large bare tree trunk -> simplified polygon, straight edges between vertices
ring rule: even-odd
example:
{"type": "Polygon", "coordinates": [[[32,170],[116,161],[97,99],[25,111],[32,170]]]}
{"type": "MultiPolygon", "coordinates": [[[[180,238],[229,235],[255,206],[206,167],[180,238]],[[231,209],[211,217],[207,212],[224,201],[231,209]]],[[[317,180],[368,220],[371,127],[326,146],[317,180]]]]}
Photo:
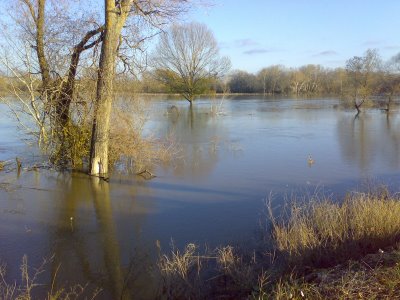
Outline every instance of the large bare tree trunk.
{"type": "Polygon", "coordinates": [[[30,13],[36,28],[36,34],[35,39],[36,45],[34,46],[36,51],[40,69],[40,73],[42,78],[42,87],[44,93],[47,88],[50,83],[50,70],[47,59],[45,55],[44,43],[45,25],[45,10],[46,0],[38,0],[36,8],[33,3],[29,0],[21,0],[27,7],[30,13]]]}
{"type": "Polygon", "coordinates": [[[90,157],[90,174],[103,176],[108,173],[108,153],[109,131],[109,123],[111,111],[111,107],[113,96],[113,84],[115,72],[115,64],[120,34],[127,17],[132,4],[132,0],[122,1],[117,7],[114,0],[105,0],[105,16],[106,20],[98,73],[96,104],[95,113],[93,122],[91,146],[90,157]]]}
{"type": "Polygon", "coordinates": [[[38,0],[38,11],[36,21],[37,30],[36,35],[36,40],[37,54],[42,77],[43,85],[43,89],[46,93],[46,90],[50,82],[50,73],[48,64],[47,60],[45,56],[44,43],[44,36],[45,14],[45,4],[46,0],[38,0]]]}

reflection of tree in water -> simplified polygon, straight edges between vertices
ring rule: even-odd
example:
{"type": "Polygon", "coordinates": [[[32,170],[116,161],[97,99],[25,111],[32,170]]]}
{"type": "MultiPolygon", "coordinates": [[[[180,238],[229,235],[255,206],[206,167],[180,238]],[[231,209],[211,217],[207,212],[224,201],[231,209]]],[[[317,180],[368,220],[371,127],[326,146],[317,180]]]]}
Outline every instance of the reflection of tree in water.
{"type": "Polygon", "coordinates": [[[400,119],[398,115],[395,115],[390,112],[386,114],[386,125],[389,137],[393,144],[389,147],[383,147],[384,151],[384,154],[387,159],[389,164],[394,167],[400,166],[400,130],[399,132],[400,124],[400,119]]]}
{"type": "MultiPolygon", "coordinates": [[[[105,290],[101,293],[103,297],[117,299],[131,299],[133,289],[137,290],[137,285],[144,285],[143,280],[149,280],[144,276],[138,277],[137,272],[144,273],[149,264],[148,257],[142,254],[148,249],[140,249],[135,253],[131,253],[127,263],[123,263],[122,250],[126,250],[122,244],[125,240],[119,240],[118,236],[123,237],[134,244],[130,237],[140,238],[140,224],[146,216],[141,208],[141,213],[130,217],[129,227],[117,228],[114,218],[110,195],[110,184],[95,177],[91,178],[82,174],[69,177],[59,183],[66,192],[63,196],[62,205],[59,209],[59,214],[56,226],[54,240],[50,241],[54,244],[53,252],[55,257],[52,269],[52,278],[56,275],[57,281],[63,285],[67,282],[71,283],[72,279],[81,284],[90,283],[105,290]],[[136,278],[141,282],[132,282],[136,278]],[[61,271],[57,270],[60,265],[61,271]]],[[[131,196],[135,197],[136,191],[130,191],[131,196]]],[[[130,207],[127,212],[136,208],[130,207]]]]}
{"type": "Polygon", "coordinates": [[[225,145],[224,142],[228,140],[228,132],[223,126],[221,121],[223,117],[216,116],[211,113],[209,105],[203,106],[198,106],[195,104],[191,106],[179,106],[179,113],[174,112],[167,115],[166,125],[160,129],[162,135],[167,135],[173,132],[181,144],[183,154],[183,158],[176,162],[174,170],[175,175],[181,176],[204,177],[211,173],[219,159],[219,149],[225,145]]]}
{"type": "Polygon", "coordinates": [[[348,115],[341,117],[337,123],[339,143],[341,147],[342,153],[345,160],[351,163],[355,162],[362,171],[366,171],[376,162],[395,168],[400,166],[399,148],[400,134],[397,129],[400,121],[398,116],[387,115],[370,115],[364,114],[356,117],[348,115]]]}

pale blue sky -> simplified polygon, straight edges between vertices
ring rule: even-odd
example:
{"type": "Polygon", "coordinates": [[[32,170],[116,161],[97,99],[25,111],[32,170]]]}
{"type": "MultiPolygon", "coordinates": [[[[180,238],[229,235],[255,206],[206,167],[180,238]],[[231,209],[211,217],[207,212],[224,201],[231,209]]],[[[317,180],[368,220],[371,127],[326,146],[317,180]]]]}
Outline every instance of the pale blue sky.
{"type": "MultiPolygon", "coordinates": [[[[346,60],[356,55],[361,55],[369,48],[377,48],[383,59],[387,59],[400,52],[400,0],[249,0],[245,1],[233,0],[200,0],[214,3],[209,7],[199,7],[182,19],[186,21],[196,21],[206,23],[213,32],[220,45],[221,53],[231,58],[233,69],[240,69],[252,72],[257,72],[263,67],[275,64],[282,64],[288,67],[296,67],[307,64],[320,64],[327,67],[337,67],[344,66],[346,60]]],[[[85,0],[81,3],[89,2],[98,9],[102,4],[104,0],[85,0]]],[[[0,8],[7,6],[6,1],[0,0],[0,8]]],[[[3,14],[0,19],[7,20],[7,14],[3,14]]]]}
{"type": "Polygon", "coordinates": [[[344,66],[346,60],[355,55],[362,55],[369,47],[378,49],[383,59],[387,59],[400,51],[400,0],[274,0],[249,0],[245,1],[223,0],[214,0],[214,6],[207,8],[200,8],[193,12],[187,19],[206,23],[214,33],[220,45],[221,53],[231,58],[233,69],[240,69],[252,72],[256,72],[263,67],[274,64],[282,64],[288,67],[296,67],[306,64],[321,64],[327,67],[335,67],[344,66]]]}

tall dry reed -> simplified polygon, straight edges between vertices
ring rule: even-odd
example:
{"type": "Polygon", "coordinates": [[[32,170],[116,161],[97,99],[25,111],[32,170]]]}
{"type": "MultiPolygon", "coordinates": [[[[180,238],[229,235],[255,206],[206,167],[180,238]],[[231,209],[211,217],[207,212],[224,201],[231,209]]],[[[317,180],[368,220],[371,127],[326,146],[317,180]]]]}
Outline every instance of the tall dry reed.
{"type": "Polygon", "coordinates": [[[346,197],[343,203],[336,203],[329,199],[315,200],[305,204],[300,204],[295,201],[291,206],[286,220],[277,221],[271,213],[273,240],[277,249],[282,253],[286,254],[291,261],[297,263],[301,261],[322,266],[331,265],[352,258],[356,258],[393,244],[400,240],[400,200],[396,197],[388,195],[387,190],[380,193],[353,193],[346,197]]]}

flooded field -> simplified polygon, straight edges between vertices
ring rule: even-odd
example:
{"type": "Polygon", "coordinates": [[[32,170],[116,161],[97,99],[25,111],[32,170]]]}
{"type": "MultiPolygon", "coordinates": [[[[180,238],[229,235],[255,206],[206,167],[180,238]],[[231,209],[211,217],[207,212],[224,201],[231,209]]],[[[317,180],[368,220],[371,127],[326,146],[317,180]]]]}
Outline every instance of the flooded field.
{"type": "MultiPolygon", "coordinates": [[[[136,298],[150,298],[154,295],[152,277],[146,272],[153,264],[157,255],[156,240],[161,244],[162,250],[168,251],[172,240],[178,248],[190,242],[211,248],[226,244],[251,244],[255,242],[260,221],[264,218],[264,202],[268,195],[273,195],[275,205],[279,206],[287,196],[321,193],[334,198],[342,197],[346,191],[361,189],[368,182],[385,183],[396,192],[400,178],[400,118],[396,109],[389,115],[377,109],[370,109],[355,118],[355,111],[343,109],[338,99],[267,99],[260,97],[228,99],[199,99],[191,109],[186,101],[158,99],[147,100],[146,106],[149,119],[144,132],[159,137],[174,136],[181,148],[181,154],[169,166],[160,166],[154,170],[156,177],[151,180],[144,180],[138,176],[115,172],[107,182],[78,173],[58,172],[49,170],[0,172],[0,261],[7,265],[7,278],[19,280],[20,276],[19,264],[25,254],[31,266],[39,266],[44,258],[54,257],[41,280],[50,285],[55,273],[58,285],[85,284],[102,288],[101,298],[115,298],[125,288],[136,298]],[[134,278],[126,288],[124,279],[128,272],[134,278]]],[[[37,151],[25,143],[12,118],[5,113],[6,107],[0,105],[0,160],[9,160],[19,156],[26,165],[38,160],[37,151]]]]}

